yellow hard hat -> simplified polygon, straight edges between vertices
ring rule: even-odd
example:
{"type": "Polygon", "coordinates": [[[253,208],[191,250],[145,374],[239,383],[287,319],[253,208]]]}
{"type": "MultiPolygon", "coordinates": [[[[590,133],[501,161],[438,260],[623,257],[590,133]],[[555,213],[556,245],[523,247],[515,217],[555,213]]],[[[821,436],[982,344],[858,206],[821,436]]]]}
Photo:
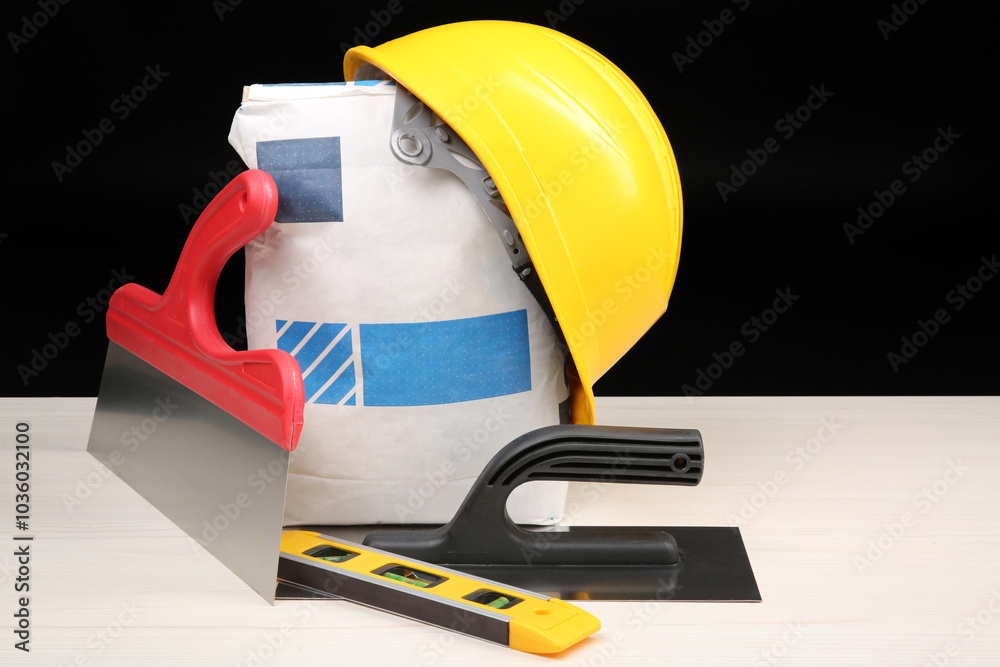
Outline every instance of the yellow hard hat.
{"type": "Polygon", "coordinates": [[[676,273],[681,239],[682,205],[677,165],[664,130],[642,93],[614,64],[584,44],[546,27],[508,21],[471,21],[430,28],[374,47],[358,46],[345,53],[345,80],[392,78],[442,119],[469,147],[489,175],[484,182],[516,226],[519,240],[502,230],[514,258],[522,241],[531,265],[516,269],[523,278],[537,276],[567,345],[573,364],[568,366],[573,423],[595,423],[593,383],[626,353],[665,311],[676,273]]]}

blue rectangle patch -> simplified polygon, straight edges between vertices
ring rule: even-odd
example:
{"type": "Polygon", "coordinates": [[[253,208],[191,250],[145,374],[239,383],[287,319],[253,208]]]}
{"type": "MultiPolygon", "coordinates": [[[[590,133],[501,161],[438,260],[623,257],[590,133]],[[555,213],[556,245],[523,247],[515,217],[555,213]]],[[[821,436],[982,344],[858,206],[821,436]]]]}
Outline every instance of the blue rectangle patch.
{"type": "Polygon", "coordinates": [[[401,406],[453,403],[517,393],[531,390],[530,358],[526,309],[493,315],[436,322],[379,324],[360,324],[361,357],[364,376],[364,405],[401,406]]]}
{"type": "Polygon", "coordinates": [[[266,141],[258,142],[256,147],[258,168],[268,173],[274,180],[278,189],[278,207],[275,221],[285,223],[316,222],[343,222],[343,197],[340,137],[316,137],[312,138],[266,141]]]}

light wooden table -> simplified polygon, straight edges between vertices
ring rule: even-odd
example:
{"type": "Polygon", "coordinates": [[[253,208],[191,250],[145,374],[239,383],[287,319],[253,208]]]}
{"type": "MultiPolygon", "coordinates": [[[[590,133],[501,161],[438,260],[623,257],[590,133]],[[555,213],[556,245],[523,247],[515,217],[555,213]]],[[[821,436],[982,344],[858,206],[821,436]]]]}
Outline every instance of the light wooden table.
{"type": "Polygon", "coordinates": [[[763,598],[762,603],[577,602],[602,620],[603,630],[557,658],[527,655],[341,601],[266,603],[85,452],[94,399],[0,399],[0,616],[0,665],[193,665],[234,666],[547,664],[592,665],[999,665],[1000,657],[1000,398],[959,398],[602,398],[597,407],[602,424],[698,428],[704,436],[707,460],[703,483],[697,488],[606,485],[599,494],[570,491],[583,506],[575,524],[740,525],[763,598]],[[14,613],[18,609],[15,512],[15,424],[31,423],[30,655],[14,649],[14,613]]]}

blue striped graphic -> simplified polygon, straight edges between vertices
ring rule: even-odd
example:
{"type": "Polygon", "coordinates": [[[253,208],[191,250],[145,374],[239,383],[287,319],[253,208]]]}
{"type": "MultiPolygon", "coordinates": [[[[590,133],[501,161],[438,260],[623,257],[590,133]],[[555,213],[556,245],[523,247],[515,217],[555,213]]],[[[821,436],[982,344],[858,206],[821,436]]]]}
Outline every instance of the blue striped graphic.
{"type": "Polygon", "coordinates": [[[302,373],[306,401],[324,404],[338,404],[347,396],[346,404],[355,405],[352,393],[356,386],[355,363],[347,363],[353,355],[352,332],[347,324],[311,322],[276,320],[276,329],[278,333],[277,348],[294,355],[302,373]]]}
{"type": "Polygon", "coordinates": [[[275,181],[278,191],[278,207],[275,221],[285,223],[314,222],[343,222],[343,202],[340,137],[317,137],[311,138],[266,141],[258,142],[256,147],[258,168],[268,173],[275,181]]]}
{"type": "Polygon", "coordinates": [[[355,325],[277,320],[278,348],[291,353],[300,364],[307,402],[320,404],[387,406],[413,406],[455,403],[518,393],[531,390],[530,352],[526,309],[493,315],[436,322],[363,324],[355,325]],[[353,334],[358,336],[360,350],[356,352],[353,343],[353,334]],[[359,394],[359,372],[362,379],[363,395],[359,394]]]}
{"type": "Polygon", "coordinates": [[[302,369],[307,369],[312,365],[341,332],[348,325],[340,324],[322,324],[309,338],[302,346],[295,356],[299,363],[302,369]]]}
{"type": "MultiPolygon", "coordinates": [[[[336,375],[353,354],[350,332],[348,331],[336,344],[308,373],[304,368],[303,383],[307,400],[325,403],[336,403],[345,395],[346,391],[334,401],[333,395],[326,396],[329,389],[321,395],[319,393],[330,379],[342,377],[344,373],[336,375]]],[[[353,373],[351,371],[349,388],[353,387],[356,381],[353,373]]]]}
{"type": "Polygon", "coordinates": [[[315,402],[321,404],[339,404],[344,397],[351,394],[349,399],[344,403],[347,405],[355,405],[355,394],[351,393],[355,390],[356,382],[355,366],[352,361],[347,368],[335,379],[323,393],[316,398],[315,402]]]}
{"type": "MultiPolygon", "coordinates": [[[[290,353],[294,350],[310,331],[315,327],[315,323],[307,322],[292,322],[286,332],[278,339],[278,348],[290,353]]],[[[285,325],[285,321],[279,320],[277,323],[278,332],[285,325]]]]}

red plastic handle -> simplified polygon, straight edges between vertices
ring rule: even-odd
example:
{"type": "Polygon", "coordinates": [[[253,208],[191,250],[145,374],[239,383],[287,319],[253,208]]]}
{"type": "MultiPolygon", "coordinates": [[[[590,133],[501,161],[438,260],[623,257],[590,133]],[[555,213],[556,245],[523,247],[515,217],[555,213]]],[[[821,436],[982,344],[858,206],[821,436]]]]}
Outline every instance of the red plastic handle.
{"type": "Polygon", "coordinates": [[[171,279],[162,296],[133,282],[118,289],[111,299],[107,316],[108,338],[228,412],[290,452],[295,448],[302,428],[304,396],[300,367],[290,354],[274,349],[235,351],[221,338],[215,318],[214,303],[217,280],[228,258],[269,227],[277,215],[277,189],[272,177],[261,170],[249,170],[239,175],[210,202],[190,232],[171,279]]]}

